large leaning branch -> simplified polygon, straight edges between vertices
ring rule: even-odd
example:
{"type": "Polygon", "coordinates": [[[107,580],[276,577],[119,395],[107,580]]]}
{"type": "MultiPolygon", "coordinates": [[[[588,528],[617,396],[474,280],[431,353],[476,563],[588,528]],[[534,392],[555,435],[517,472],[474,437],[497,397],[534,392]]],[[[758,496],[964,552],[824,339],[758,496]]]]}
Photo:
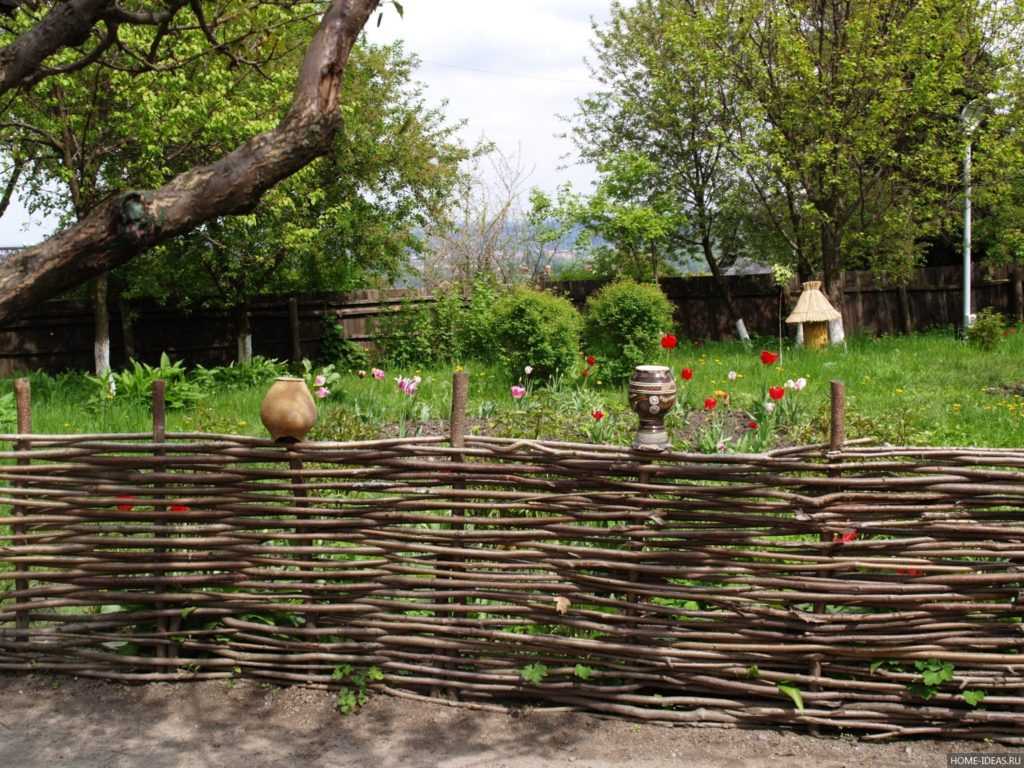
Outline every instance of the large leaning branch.
{"type": "Polygon", "coordinates": [[[100,205],[81,221],[39,245],[20,251],[0,264],[0,320],[4,320],[50,296],[122,264],[140,252],[217,217],[252,209],[265,191],[328,151],[339,122],[341,76],[355,41],[379,0],[333,0],[305,54],[291,110],[275,129],[252,138],[220,160],[185,172],[157,190],[123,192],[100,205]]]}
{"type": "Polygon", "coordinates": [[[31,81],[48,57],[65,47],[79,45],[85,41],[96,23],[115,6],[113,0],[71,0],[58,4],[34,27],[18,36],[13,42],[0,50],[0,94],[31,81]]]}

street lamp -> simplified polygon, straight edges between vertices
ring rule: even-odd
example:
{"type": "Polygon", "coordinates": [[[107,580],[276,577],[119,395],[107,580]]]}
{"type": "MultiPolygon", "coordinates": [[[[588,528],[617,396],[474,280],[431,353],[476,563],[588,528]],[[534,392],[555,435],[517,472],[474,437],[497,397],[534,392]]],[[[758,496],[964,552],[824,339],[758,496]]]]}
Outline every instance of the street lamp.
{"type": "Polygon", "coordinates": [[[966,104],[959,115],[966,139],[966,144],[963,165],[964,200],[963,221],[963,310],[962,327],[965,334],[974,321],[971,311],[971,272],[972,266],[971,243],[972,237],[971,228],[972,224],[971,191],[972,135],[981,119],[982,106],[976,98],[966,104]]]}

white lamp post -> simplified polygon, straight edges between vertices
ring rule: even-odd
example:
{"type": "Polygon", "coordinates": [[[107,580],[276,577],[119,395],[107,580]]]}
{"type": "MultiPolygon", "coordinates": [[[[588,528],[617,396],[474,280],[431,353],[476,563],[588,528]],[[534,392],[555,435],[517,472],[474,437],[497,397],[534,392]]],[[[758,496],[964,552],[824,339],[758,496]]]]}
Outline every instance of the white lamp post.
{"type": "Polygon", "coordinates": [[[963,165],[964,200],[963,223],[963,314],[962,321],[964,334],[973,323],[973,316],[971,310],[971,282],[972,258],[971,249],[972,231],[971,187],[972,135],[978,124],[981,114],[981,106],[976,99],[965,105],[960,114],[960,119],[964,129],[966,144],[963,165]]]}

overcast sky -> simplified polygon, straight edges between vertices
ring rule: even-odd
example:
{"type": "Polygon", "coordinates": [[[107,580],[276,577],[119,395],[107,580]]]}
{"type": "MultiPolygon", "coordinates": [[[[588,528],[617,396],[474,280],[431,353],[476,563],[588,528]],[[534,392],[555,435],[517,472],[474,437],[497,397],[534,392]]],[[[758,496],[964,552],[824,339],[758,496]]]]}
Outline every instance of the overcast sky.
{"type": "MultiPolygon", "coordinates": [[[[447,99],[449,116],[468,121],[461,135],[469,145],[485,136],[507,153],[520,152],[523,166],[532,172],[527,183],[551,190],[565,180],[580,188],[588,188],[594,170],[575,164],[570,141],[555,137],[567,128],[557,115],[572,113],[576,99],[594,88],[583,58],[590,55],[591,17],[602,23],[608,16],[609,0],[404,0],[404,19],[389,7],[378,29],[375,16],[367,27],[370,40],[379,43],[404,38],[408,51],[418,54],[423,62],[417,78],[427,84],[427,97],[433,105],[447,99]]],[[[53,233],[55,221],[33,220],[16,200],[0,220],[0,246],[32,244],[53,233]]]]}

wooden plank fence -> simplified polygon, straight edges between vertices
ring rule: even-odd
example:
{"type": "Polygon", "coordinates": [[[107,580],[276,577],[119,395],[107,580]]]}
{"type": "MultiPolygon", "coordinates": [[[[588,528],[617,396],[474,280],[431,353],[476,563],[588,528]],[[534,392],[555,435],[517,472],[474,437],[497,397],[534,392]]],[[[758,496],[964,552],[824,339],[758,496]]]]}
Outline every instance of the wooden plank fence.
{"type": "MultiPolygon", "coordinates": [[[[409,303],[431,302],[431,296],[418,291],[398,289],[386,291],[367,290],[343,294],[260,297],[250,307],[254,354],[281,359],[318,356],[322,335],[321,316],[334,317],[341,323],[348,338],[371,345],[376,338],[376,319],[409,303]],[[289,302],[295,301],[296,315],[290,319],[289,302]]],[[[957,266],[919,269],[905,290],[880,282],[869,273],[847,272],[844,310],[849,333],[893,334],[961,323],[961,271],[957,266]]],[[[133,345],[126,345],[122,309],[117,303],[110,307],[112,360],[116,367],[127,363],[127,346],[134,346],[135,358],[154,363],[163,351],[190,364],[226,364],[236,355],[235,321],[230,313],[197,310],[190,313],[141,301],[129,307],[133,345]]],[[[86,302],[49,302],[0,328],[0,376],[21,370],[91,369],[93,326],[91,308],[86,302]]],[[[731,338],[732,331],[724,305],[710,277],[663,279],[663,288],[676,307],[676,322],[682,335],[693,338],[731,338]]],[[[729,278],[735,300],[751,331],[768,337],[779,333],[780,314],[784,317],[795,302],[799,289],[795,283],[782,292],[767,276],[736,276],[729,278]]],[[[980,267],[975,270],[972,297],[974,308],[993,307],[1015,317],[1023,310],[1019,273],[1002,268],[989,271],[980,267]]],[[[553,285],[582,307],[587,297],[601,286],[597,281],[576,281],[553,285]]]]}

